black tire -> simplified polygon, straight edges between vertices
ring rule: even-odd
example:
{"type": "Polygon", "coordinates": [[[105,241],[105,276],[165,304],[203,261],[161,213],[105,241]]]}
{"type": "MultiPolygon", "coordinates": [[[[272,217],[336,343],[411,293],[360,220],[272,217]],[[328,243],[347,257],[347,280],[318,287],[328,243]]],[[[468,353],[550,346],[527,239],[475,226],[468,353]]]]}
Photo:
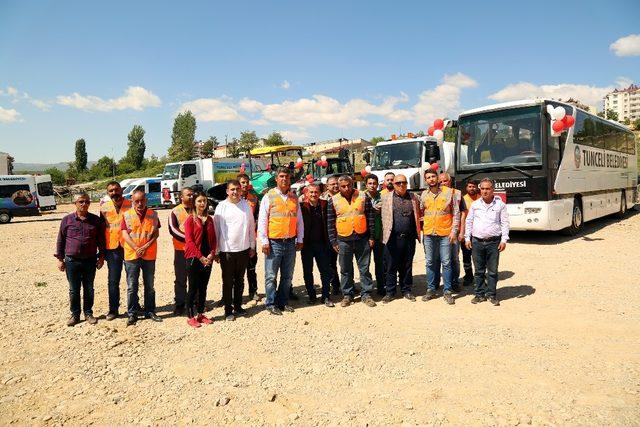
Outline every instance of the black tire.
{"type": "Polygon", "coordinates": [[[574,236],[578,234],[582,230],[584,223],[584,218],[583,213],[582,204],[580,199],[576,198],[574,201],[572,211],[572,218],[571,225],[563,230],[564,235],[574,236]]]}
{"type": "Polygon", "coordinates": [[[621,197],[620,208],[617,214],[616,213],[616,217],[621,219],[624,218],[627,212],[626,194],[624,190],[621,193],[621,197]]]}
{"type": "Polygon", "coordinates": [[[7,212],[0,212],[0,224],[5,224],[10,222],[12,218],[10,214],[7,212]]]}

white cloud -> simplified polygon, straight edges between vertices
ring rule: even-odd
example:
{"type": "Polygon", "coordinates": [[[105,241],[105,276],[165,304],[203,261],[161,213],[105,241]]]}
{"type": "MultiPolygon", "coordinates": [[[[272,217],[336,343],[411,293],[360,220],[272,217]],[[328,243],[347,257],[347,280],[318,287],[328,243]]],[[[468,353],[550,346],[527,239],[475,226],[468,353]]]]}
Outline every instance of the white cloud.
{"type": "Polygon", "coordinates": [[[5,109],[1,107],[0,108],[0,123],[12,123],[16,122],[20,120],[20,113],[18,112],[14,109],[5,109]]]}
{"type": "Polygon", "coordinates": [[[630,34],[630,35],[620,38],[611,44],[609,47],[615,54],[615,55],[620,57],[631,56],[640,56],[640,34],[630,34]]]}
{"type": "Polygon", "coordinates": [[[250,113],[255,113],[259,111],[263,108],[264,104],[258,101],[246,98],[244,98],[239,101],[238,106],[241,110],[246,111],[250,113]]]}
{"type": "Polygon", "coordinates": [[[289,89],[291,85],[290,84],[287,80],[284,80],[279,86],[280,88],[285,90],[289,89]]]}
{"type": "Polygon", "coordinates": [[[181,112],[189,110],[193,113],[196,119],[207,122],[212,121],[233,121],[244,120],[244,117],[241,116],[236,109],[227,98],[223,97],[224,98],[214,99],[202,98],[183,103],[179,110],[181,112]]]}
{"type": "Polygon", "coordinates": [[[8,87],[7,88],[6,92],[9,96],[13,96],[14,97],[18,95],[18,90],[15,88],[10,86],[8,87]]]}
{"type": "Polygon", "coordinates": [[[528,82],[518,82],[520,83],[510,84],[497,92],[488,96],[488,98],[496,101],[503,102],[522,99],[537,98],[567,99],[571,97],[580,101],[588,105],[594,105],[601,101],[605,95],[613,90],[614,86],[601,87],[568,83],[553,85],[538,85],[528,82]]]}
{"type": "Polygon", "coordinates": [[[294,143],[300,141],[309,139],[311,137],[308,132],[304,129],[300,129],[296,130],[283,130],[279,132],[283,137],[286,140],[294,142],[294,143]]]}
{"type": "Polygon", "coordinates": [[[42,111],[50,111],[51,107],[47,102],[37,99],[34,99],[30,100],[31,104],[42,111]]]}
{"type": "Polygon", "coordinates": [[[158,107],[162,104],[160,98],[147,89],[137,86],[129,86],[121,97],[105,100],[96,96],[84,96],[77,93],[66,96],[57,96],[57,102],[58,104],[72,107],[88,111],[99,111],[106,112],[116,110],[121,110],[132,109],[137,111],[141,111],[148,107],[158,107]]]}
{"type": "Polygon", "coordinates": [[[476,87],[477,83],[473,78],[461,73],[457,73],[453,75],[445,75],[441,84],[430,90],[423,91],[419,96],[418,102],[413,106],[414,120],[416,124],[423,125],[430,122],[439,117],[451,117],[456,115],[460,109],[460,97],[462,89],[476,87]]]}
{"type": "Polygon", "coordinates": [[[618,88],[626,88],[630,86],[635,81],[627,77],[622,76],[618,77],[615,83],[618,88]]]}

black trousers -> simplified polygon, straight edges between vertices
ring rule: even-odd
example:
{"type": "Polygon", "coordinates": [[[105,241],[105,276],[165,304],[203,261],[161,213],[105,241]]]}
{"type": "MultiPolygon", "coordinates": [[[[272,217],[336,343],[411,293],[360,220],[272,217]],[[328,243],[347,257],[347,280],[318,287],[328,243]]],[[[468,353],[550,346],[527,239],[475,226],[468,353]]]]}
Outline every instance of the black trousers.
{"type": "Polygon", "coordinates": [[[472,250],[466,248],[464,242],[460,242],[463,258],[463,266],[465,274],[464,279],[469,280],[473,279],[472,258],[472,250]]]}
{"type": "Polygon", "coordinates": [[[249,294],[251,297],[257,294],[257,282],[256,267],[258,259],[257,251],[254,256],[249,258],[246,273],[248,285],[249,294]]]}
{"type": "Polygon", "coordinates": [[[399,282],[402,294],[412,292],[413,279],[412,270],[413,259],[415,254],[416,240],[414,235],[404,236],[400,236],[392,234],[384,248],[386,274],[386,295],[395,295],[397,282],[399,282]]]}
{"type": "Polygon", "coordinates": [[[337,267],[337,263],[338,255],[336,251],[331,248],[330,255],[330,266],[331,282],[330,280],[332,290],[337,294],[341,291],[340,278],[337,267]]]}
{"type": "Polygon", "coordinates": [[[241,308],[244,285],[244,276],[249,260],[249,250],[238,252],[220,252],[220,264],[222,272],[222,278],[223,282],[222,297],[225,309],[225,316],[232,314],[233,309],[237,310],[241,308]]]}
{"type": "Polygon", "coordinates": [[[204,313],[205,309],[207,287],[211,272],[211,266],[205,267],[197,258],[191,258],[186,260],[185,264],[185,268],[188,278],[188,291],[186,297],[186,305],[188,317],[194,317],[198,314],[204,313]]]}
{"type": "Polygon", "coordinates": [[[187,270],[186,266],[188,261],[185,262],[184,251],[174,249],[174,274],[175,272],[174,288],[175,306],[182,309],[185,305],[187,290],[187,270]]]}

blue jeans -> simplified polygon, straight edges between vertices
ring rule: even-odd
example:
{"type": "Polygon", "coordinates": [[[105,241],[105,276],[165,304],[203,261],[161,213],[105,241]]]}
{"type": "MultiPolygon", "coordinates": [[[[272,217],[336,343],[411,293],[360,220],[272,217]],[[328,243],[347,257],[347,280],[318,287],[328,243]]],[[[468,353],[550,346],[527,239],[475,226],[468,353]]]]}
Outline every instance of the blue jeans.
{"type": "Polygon", "coordinates": [[[332,250],[329,245],[323,242],[311,242],[305,244],[301,251],[301,257],[303,269],[303,274],[306,291],[311,299],[316,298],[316,292],[314,286],[313,268],[314,258],[320,274],[322,289],[322,299],[330,298],[330,284],[332,277],[330,265],[330,255],[329,251],[332,250]]]}
{"type": "Polygon", "coordinates": [[[108,270],[108,287],[109,309],[109,313],[118,313],[120,302],[119,284],[121,279],[121,275],[123,267],[124,257],[124,251],[122,247],[119,247],[115,249],[107,249],[105,252],[105,260],[108,270]]]}
{"type": "Polygon", "coordinates": [[[139,299],[138,294],[140,270],[142,272],[144,291],[144,312],[147,314],[155,312],[156,306],[154,285],[155,265],[155,260],[149,260],[137,259],[130,261],[124,261],[124,266],[127,278],[127,311],[129,316],[135,316],[139,305],[139,299]]]}
{"type": "Polygon", "coordinates": [[[269,239],[270,249],[269,255],[265,256],[265,285],[266,297],[265,304],[267,308],[276,305],[282,307],[288,304],[289,295],[291,286],[295,262],[295,238],[290,239],[277,240],[269,239]],[[280,278],[279,285],[276,290],[276,278],[280,270],[280,278]]]}
{"type": "Polygon", "coordinates": [[[452,277],[451,254],[451,245],[448,236],[427,235],[423,237],[423,244],[425,252],[427,276],[427,286],[430,291],[435,291],[438,285],[440,266],[442,266],[442,273],[444,284],[444,292],[452,292],[452,277]]]}
{"type": "Polygon", "coordinates": [[[354,278],[353,257],[355,256],[360,276],[361,288],[361,297],[369,297],[373,289],[373,282],[372,277],[369,271],[371,251],[368,238],[360,238],[350,241],[345,241],[338,239],[339,252],[338,255],[338,260],[340,267],[340,283],[343,296],[349,296],[353,298],[354,294],[354,278]]]}
{"type": "Polygon", "coordinates": [[[85,316],[93,314],[92,308],[94,301],[94,282],[96,270],[96,258],[84,259],[73,258],[67,256],[64,260],[66,274],[69,286],[70,311],[73,316],[79,317],[81,312],[80,293],[82,288],[83,295],[82,300],[83,309],[85,316]]]}
{"type": "Polygon", "coordinates": [[[473,237],[472,242],[472,255],[475,272],[474,274],[475,288],[475,295],[495,298],[498,278],[499,251],[498,248],[500,240],[483,242],[473,237]]]}

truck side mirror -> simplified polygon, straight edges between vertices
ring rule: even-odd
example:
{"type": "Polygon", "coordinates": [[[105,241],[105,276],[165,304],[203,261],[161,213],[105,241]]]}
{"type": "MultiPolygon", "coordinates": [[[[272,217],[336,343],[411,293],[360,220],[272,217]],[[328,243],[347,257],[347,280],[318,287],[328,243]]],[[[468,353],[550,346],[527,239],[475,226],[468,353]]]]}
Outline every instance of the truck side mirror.
{"type": "Polygon", "coordinates": [[[362,159],[365,163],[369,164],[371,159],[371,153],[369,152],[363,152],[362,155],[362,159]]]}

